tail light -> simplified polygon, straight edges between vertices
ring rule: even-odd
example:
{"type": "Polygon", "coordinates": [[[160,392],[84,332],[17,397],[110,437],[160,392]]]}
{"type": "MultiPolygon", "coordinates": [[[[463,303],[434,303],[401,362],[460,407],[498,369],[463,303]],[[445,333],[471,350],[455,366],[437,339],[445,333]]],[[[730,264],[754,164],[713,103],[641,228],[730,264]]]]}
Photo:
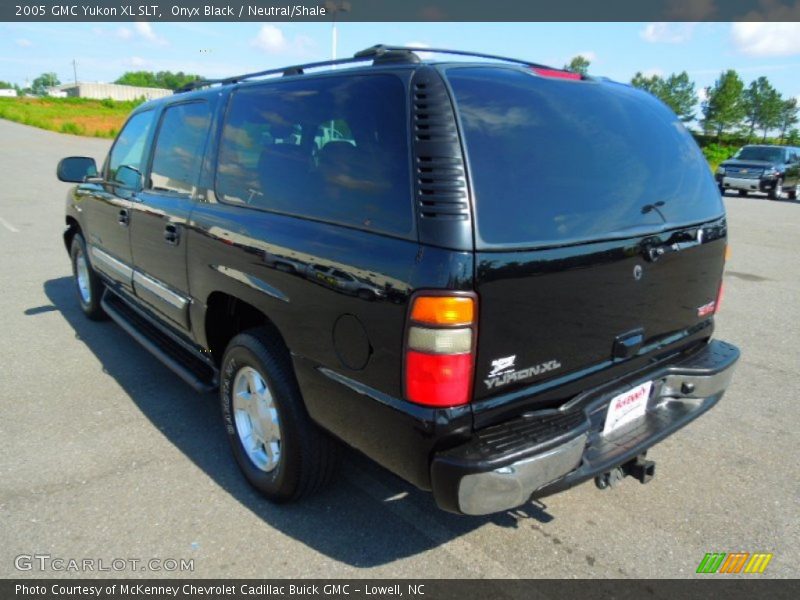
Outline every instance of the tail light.
{"type": "Polygon", "coordinates": [[[448,407],[463,405],[470,402],[474,363],[474,353],[476,337],[476,319],[475,300],[472,296],[458,295],[418,295],[413,298],[406,335],[405,370],[404,376],[406,397],[409,401],[427,406],[448,407]]]}
{"type": "Polygon", "coordinates": [[[544,77],[571,80],[582,80],[582,74],[562,70],[533,67],[531,70],[540,76],[544,77]]]}
{"type": "Polygon", "coordinates": [[[716,314],[720,311],[721,305],[724,295],[724,281],[721,281],[718,289],[718,293],[716,298],[714,310],[714,314],[716,314]]]}
{"type": "MultiPolygon", "coordinates": [[[[719,313],[724,295],[724,279],[720,281],[720,282],[716,299],[714,305],[714,314],[719,313]]],[[[726,244],[725,248],[724,257],[725,264],[730,258],[731,254],[731,250],[730,245],[726,244]]]]}

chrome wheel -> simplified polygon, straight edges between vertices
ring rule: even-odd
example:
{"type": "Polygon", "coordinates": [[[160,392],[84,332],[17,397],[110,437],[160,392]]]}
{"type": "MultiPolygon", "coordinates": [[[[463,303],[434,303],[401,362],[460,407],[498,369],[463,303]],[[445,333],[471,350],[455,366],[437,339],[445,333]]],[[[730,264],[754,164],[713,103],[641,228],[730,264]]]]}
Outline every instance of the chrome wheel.
{"type": "Polygon", "coordinates": [[[75,258],[76,279],[79,293],[84,304],[89,304],[91,301],[91,293],[89,268],[87,260],[81,248],[78,248],[75,258]]]}
{"type": "Polygon", "coordinates": [[[271,392],[261,374],[254,368],[245,365],[237,372],[234,379],[232,396],[234,419],[238,437],[248,457],[257,468],[267,473],[273,470],[279,465],[281,454],[281,432],[278,412],[271,392]]]}

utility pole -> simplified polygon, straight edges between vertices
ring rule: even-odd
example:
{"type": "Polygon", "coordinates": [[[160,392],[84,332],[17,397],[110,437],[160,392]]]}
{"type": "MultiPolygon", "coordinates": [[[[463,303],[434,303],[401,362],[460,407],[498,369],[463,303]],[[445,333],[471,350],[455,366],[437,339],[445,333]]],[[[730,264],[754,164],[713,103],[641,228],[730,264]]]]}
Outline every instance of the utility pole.
{"type": "Polygon", "coordinates": [[[331,51],[331,57],[334,61],[337,57],[337,46],[338,40],[336,22],[337,14],[340,13],[349,12],[351,7],[350,3],[344,0],[336,1],[329,0],[329,1],[325,3],[325,7],[332,15],[332,28],[331,51]]]}
{"type": "Polygon", "coordinates": [[[73,67],[74,81],[76,88],[78,84],[77,71],[77,64],[75,59],[73,59],[72,64],[73,67]]]}

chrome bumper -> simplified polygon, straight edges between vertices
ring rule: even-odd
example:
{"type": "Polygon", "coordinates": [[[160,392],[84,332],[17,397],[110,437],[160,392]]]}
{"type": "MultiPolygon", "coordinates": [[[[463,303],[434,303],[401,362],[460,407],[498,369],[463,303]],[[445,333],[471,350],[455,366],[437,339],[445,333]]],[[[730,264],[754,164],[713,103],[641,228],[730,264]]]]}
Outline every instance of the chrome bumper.
{"type": "Polygon", "coordinates": [[[534,491],[555,480],[577,467],[583,455],[587,440],[587,435],[583,434],[570,441],[544,453],[488,472],[467,475],[461,481],[458,491],[458,496],[460,511],[469,515],[485,515],[524,504],[532,495],[534,491]]]}
{"type": "MultiPolygon", "coordinates": [[[[481,439],[481,431],[470,444],[435,455],[431,470],[434,496],[442,509],[470,515],[484,515],[517,507],[533,496],[540,497],[566,489],[627,462],[698,417],[717,403],[730,383],[739,353],[737,347],[715,340],[692,356],[675,364],[663,366],[641,378],[581,395],[557,411],[543,411],[538,419],[538,432],[546,419],[553,419],[554,444],[539,440],[530,455],[505,461],[501,456],[491,456],[491,441],[498,439],[497,430],[481,439]],[[606,436],[602,431],[608,404],[612,398],[644,381],[654,381],[646,415],[606,436]],[[575,414],[571,431],[564,432],[564,418],[570,412],[575,414]]],[[[508,425],[509,436],[497,448],[506,448],[513,444],[513,432],[525,431],[521,420],[508,425]]],[[[537,426],[537,415],[523,418],[537,426]]]]}
{"type": "Polygon", "coordinates": [[[731,189],[751,191],[760,191],[761,187],[760,180],[759,178],[738,178],[726,176],[722,178],[722,187],[725,189],[731,189]]]}

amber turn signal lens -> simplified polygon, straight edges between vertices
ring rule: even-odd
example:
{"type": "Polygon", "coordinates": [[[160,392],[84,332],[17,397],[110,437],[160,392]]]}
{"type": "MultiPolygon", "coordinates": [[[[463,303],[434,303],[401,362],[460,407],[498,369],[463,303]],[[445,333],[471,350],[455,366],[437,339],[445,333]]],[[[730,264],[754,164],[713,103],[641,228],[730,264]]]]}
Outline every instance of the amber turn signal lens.
{"type": "Polygon", "coordinates": [[[437,325],[467,325],[472,323],[474,319],[474,303],[472,298],[465,297],[427,296],[419,296],[414,301],[411,314],[411,319],[416,322],[437,325]]]}
{"type": "Polygon", "coordinates": [[[730,259],[732,252],[730,245],[726,245],[725,249],[725,253],[724,257],[726,262],[730,259]]]}

